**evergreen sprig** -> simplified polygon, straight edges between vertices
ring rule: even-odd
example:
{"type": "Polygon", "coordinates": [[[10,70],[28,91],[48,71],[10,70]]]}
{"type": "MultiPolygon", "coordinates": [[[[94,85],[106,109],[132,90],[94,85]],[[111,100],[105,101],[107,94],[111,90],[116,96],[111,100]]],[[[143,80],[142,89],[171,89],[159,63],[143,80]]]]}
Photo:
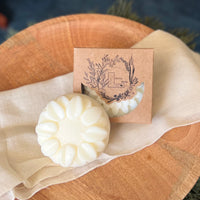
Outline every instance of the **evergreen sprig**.
{"type": "Polygon", "coordinates": [[[187,28],[174,28],[176,29],[171,29],[170,32],[171,33],[175,35],[181,39],[184,43],[188,45],[191,49],[195,49],[196,45],[197,44],[193,41],[198,37],[199,37],[199,34],[195,32],[193,32],[187,28]]]}
{"type": "Polygon", "coordinates": [[[130,19],[135,21],[139,21],[140,23],[141,19],[136,13],[132,12],[132,8],[133,2],[131,1],[119,0],[117,1],[112,5],[111,6],[107,11],[107,14],[114,15],[130,19]]]}
{"type": "Polygon", "coordinates": [[[155,29],[160,29],[164,30],[165,28],[164,24],[160,21],[161,20],[157,18],[152,16],[145,16],[141,21],[141,23],[145,24],[146,26],[151,27],[151,28],[157,30],[155,29]]]}
{"type": "Polygon", "coordinates": [[[200,178],[192,189],[184,199],[185,200],[199,200],[200,198],[200,178]]]}
{"type": "Polygon", "coordinates": [[[133,1],[122,0],[118,0],[107,10],[107,14],[114,15],[122,17],[136,21],[141,23],[152,28],[153,29],[159,29],[167,31],[178,37],[187,45],[192,49],[195,49],[196,43],[193,41],[200,35],[197,33],[193,32],[190,30],[186,28],[167,29],[166,28],[164,24],[158,18],[151,16],[140,17],[135,11],[134,13],[132,9],[133,5],[133,1]]]}

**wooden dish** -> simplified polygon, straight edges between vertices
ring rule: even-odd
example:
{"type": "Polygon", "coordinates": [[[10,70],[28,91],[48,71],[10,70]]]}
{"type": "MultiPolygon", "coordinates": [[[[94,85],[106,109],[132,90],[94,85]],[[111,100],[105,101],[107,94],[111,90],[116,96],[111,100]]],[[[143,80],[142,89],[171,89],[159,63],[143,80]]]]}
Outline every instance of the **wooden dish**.
{"type": "MultiPolygon", "coordinates": [[[[76,180],[64,184],[54,185],[40,191],[31,198],[33,200],[60,200],[64,199],[75,200],[167,200],[181,200],[190,190],[198,178],[200,170],[200,139],[199,135],[200,129],[200,123],[192,125],[174,129],[167,133],[154,144],[147,148],[132,155],[121,157],[112,161],[104,166],[96,169],[76,180]]],[[[105,15],[93,14],[81,14],[56,18],[39,23],[24,30],[9,39],[0,46],[0,91],[6,90],[24,85],[49,79],[56,76],[67,73],[72,71],[73,63],[73,47],[97,47],[120,48],[128,48],[152,32],[153,30],[141,24],[123,18],[105,15]]]]}

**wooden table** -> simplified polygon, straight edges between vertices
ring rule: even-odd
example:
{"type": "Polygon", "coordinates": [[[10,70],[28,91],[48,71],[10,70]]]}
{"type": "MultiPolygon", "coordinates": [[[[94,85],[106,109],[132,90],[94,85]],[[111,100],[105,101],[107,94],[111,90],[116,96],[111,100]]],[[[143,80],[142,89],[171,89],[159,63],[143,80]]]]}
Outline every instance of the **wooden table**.
{"type": "MultiPolygon", "coordinates": [[[[167,133],[154,144],[147,148],[132,155],[119,158],[114,160],[102,167],[98,168],[78,179],[68,183],[51,186],[35,194],[31,199],[37,200],[94,200],[181,200],[190,190],[198,179],[200,170],[200,123],[192,125],[174,129],[167,133]]],[[[125,19],[113,16],[93,14],[83,14],[62,17],[51,19],[35,25],[28,28],[15,35],[0,46],[0,89],[1,91],[44,80],[66,73],[71,72],[73,67],[73,47],[97,47],[120,48],[128,48],[152,32],[153,30],[141,24],[125,19]]]]}

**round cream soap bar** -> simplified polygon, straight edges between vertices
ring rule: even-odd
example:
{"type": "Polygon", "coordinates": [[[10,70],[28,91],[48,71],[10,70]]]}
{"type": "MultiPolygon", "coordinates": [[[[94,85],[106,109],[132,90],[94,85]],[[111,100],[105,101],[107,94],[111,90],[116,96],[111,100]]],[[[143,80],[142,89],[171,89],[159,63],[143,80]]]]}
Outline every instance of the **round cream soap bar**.
{"type": "Polygon", "coordinates": [[[70,94],[65,96],[62,96],[53,101],[49,102],[40,115],[36,130],[38,141],[41,146],[41,150],[43,154],[51,159],[56,163],[64,167],[76,167],[81,166],[96,159],[105,148],[107,144],[109,139],[110,127],[110,123],[109,118],[103,107],[96,101],[90,97],[86,95],[80,94],[70,94]]]}

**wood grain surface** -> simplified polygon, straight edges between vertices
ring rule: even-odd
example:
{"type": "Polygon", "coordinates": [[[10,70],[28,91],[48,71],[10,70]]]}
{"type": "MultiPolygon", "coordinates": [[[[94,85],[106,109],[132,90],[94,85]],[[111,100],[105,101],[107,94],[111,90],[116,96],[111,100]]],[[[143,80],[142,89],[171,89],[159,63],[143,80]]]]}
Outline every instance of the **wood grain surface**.
{"type": "MultiPolygon", "coordinates": [[[[80,178],[64,184],[54,185],[42,190],[33,196],[30,200],[126,200],[181,200],[188,193],[195,183],[199,176],[200,168],[200,123],[192,125],[174,129],[167,133],[154,144],[132,155],[118,158],[105,165],[94,170],[80,178]]],[[[96,47],[119,48],[128,48],[152,32],[153,30],[136,22],[121,18],[112,16],[95,14],[81,14],[61,17],[48,20],[30,27],[22,31],[9,39],[0,46],[0,91],[6,90],[24,85],[49,79],[56,76],[73,71],[73,47],[96,47]]]]}

